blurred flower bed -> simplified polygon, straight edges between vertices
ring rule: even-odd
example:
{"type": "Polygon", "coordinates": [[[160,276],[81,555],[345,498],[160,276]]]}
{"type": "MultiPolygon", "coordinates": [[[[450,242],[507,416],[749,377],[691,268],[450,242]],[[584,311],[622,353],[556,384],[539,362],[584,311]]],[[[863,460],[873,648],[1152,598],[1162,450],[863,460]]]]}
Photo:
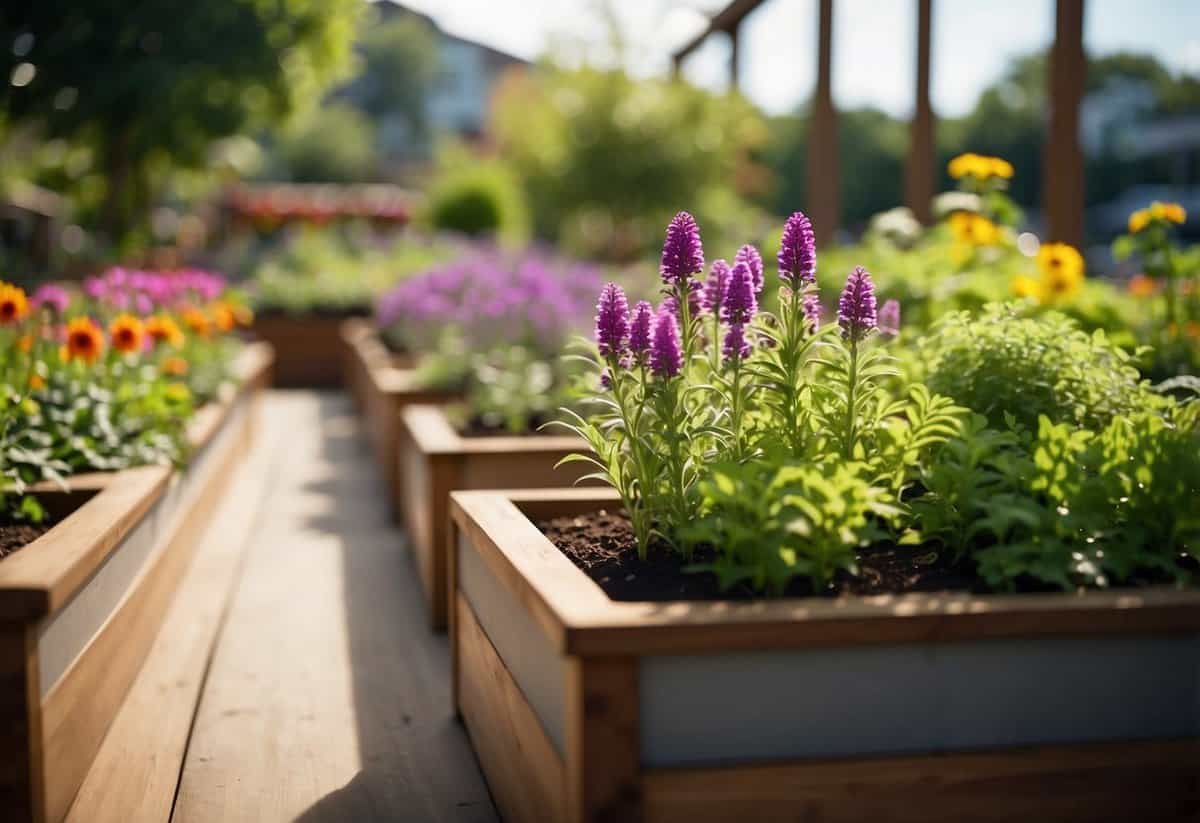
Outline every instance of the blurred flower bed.
{"type": "Polygon", "coordinates": [[[240,345],[234,331],[252,322],[252,313],[240,294],[228,289],[225,277],[203,270],[143,271],[116,267],[76,285],[44,284],[30,295],[16,285],[0,283],[0,519],[38,521],[44,514],[36,499],[24,493],[29,485],[44,480],[60,481],[76,472],[116,470],[153,463],[181,463],[186,457],[185,427],[194,410],[214,397],[231,376],[230,367],[240,345]]]}

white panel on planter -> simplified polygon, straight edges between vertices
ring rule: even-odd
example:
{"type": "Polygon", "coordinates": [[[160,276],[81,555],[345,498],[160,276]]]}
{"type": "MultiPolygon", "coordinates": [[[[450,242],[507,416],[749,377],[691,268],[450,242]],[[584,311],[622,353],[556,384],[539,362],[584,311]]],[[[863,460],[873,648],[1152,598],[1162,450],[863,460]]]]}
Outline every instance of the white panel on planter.
{"type": "Polygon", "coordinates": [[[640,670],[641,755],[646,767],[787,758],[915,753],[1019,745],[1200,735],[1200,635],[1164,636],[1059,637],[726,654],[651,657],[642,660],[640,670]]]}
{"type": "Polygon", "coordinates": [[[540,720],[544,730],[561,754],[565,751],[565,708],[566,660],[555,652],[544,632],[506,587],[491,572],[464,536],[459,534],[457,568],[459,588],[465,595],[489,639],[540,720]]]}
{"type": "Polygon", "coordinates": [[[62,609],[40,624],[38,646],[40,693],[44,697],[96,635],[142,571],[160,541],[162,523],[169,518],[168,501],[160,498],[114,549],[86,583],[62,609]]]}

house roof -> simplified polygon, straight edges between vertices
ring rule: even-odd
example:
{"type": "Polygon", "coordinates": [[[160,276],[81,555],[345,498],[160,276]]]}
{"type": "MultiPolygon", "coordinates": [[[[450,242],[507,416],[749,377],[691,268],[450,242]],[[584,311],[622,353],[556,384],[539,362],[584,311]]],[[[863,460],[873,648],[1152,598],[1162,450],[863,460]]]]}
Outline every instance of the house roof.
{"type": "Polygon", "coordinates": [[[476,40],[448,32],[440,26],[432,16],[414,9],[396,0],[375,0],[374,5],[384,18],[400,15],[414,16],[422,20],[441,36],[446,39],[466,44],[478,48],[494,60],[499,62],[510,63],[529,64],[528,60],[476,40]]]}

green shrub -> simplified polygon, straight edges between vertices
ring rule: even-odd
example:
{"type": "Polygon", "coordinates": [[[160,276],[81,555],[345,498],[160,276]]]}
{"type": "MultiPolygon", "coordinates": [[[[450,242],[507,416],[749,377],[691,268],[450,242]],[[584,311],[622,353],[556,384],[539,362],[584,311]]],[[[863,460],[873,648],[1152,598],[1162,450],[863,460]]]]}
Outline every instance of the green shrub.
{"type": "Polygon", "coordinates": [[[472,236],[494,236],[508,243],[519,244],[528,238],[528,215],[523,193],[511,169],[501,161],[477,156],[464,146],[450,145],[440,150],[435,175],[429,186],[428,221],[434,229],[455,232],[472,236]]]}

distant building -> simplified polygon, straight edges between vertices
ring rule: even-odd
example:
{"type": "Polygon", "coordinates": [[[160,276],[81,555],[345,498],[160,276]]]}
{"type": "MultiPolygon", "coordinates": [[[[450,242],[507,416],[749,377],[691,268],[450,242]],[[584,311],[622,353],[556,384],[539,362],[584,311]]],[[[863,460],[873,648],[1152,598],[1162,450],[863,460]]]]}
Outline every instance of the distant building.
{"type": "MultiPolygon", "coordinates": [[[[374,6],[382,22],[404,17],[421,19],[436,36],[439,61],[439,74],[426,101],[428,123],[432,133],[451,133],[471,139],[481,136],[486,126],[492,92],[501,75],[510,67],[528,65],[528,61],[483,44],[444,32],[432,18],[393,0],[379,0],[374,6]]],[[[413,146],[413,139],[403,118],[390,118],[384,115],[379,122],[380,149],[394,157],[411,157],[415,149],[428,148],[413,146]]],[[[347,96],[354,98],[356,86],[367,87],[372,79],[364,74],[346,89],[347,96]]]]}

